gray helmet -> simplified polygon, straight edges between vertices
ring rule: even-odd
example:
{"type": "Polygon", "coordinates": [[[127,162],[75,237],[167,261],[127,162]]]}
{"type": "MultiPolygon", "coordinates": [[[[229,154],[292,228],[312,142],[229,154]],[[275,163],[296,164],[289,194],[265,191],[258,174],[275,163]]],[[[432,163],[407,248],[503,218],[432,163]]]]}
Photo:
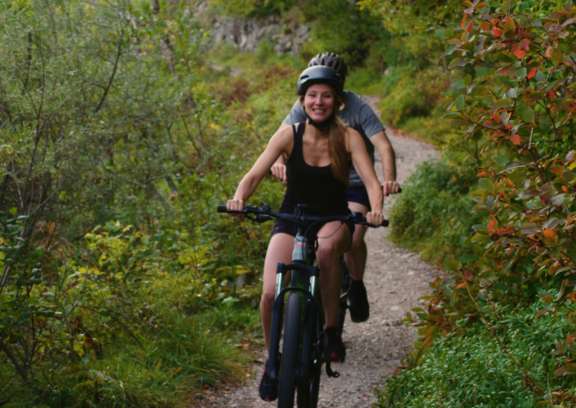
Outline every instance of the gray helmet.
{"type": "Polygon", "coordinates": [[[342,77],[344,79],[346,78],[348,69],[347,66],[342,59],[338,54],[328,52],[324,52],[313,57],[309,62],[308,67],[317,66],[326,66],[335,69],[342,77]]]}
{"type": "Polygon", "coordinates": [[[303,71],[298,79],[297,90],[298,95],[304,95],[307,89],[312,85],[321,83],[329,85],[333,88],[340,97],[343,97],[343,90],[344,82],[342,77],[335,69],[325,66],[312,66],[303,71]]]}

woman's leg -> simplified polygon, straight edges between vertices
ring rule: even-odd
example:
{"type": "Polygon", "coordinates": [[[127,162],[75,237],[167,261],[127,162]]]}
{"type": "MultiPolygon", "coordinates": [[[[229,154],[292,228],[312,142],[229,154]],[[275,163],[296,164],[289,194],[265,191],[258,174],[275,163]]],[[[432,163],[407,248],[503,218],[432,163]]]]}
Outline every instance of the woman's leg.
{"type": "Polygon", "coordinates": [[[260,304],[260,311],[266,349],[269,351],[271,326],[272,306],[274,300],[276,279],[277,263],[283,263],[287,264],[291,263],[291,258],[293,247],[294,237],[288,234],[282,233],[277,233],[271,238],[265,259],[263,279],[263,291],[260,304]]]}
{"type": "Polygon", "coordinates": [[[318,240],[317,259],[320,270],[320,275],[319,280],[326,323],[325,327],[338,327],[338,313],[341,285],[341,273],[340,257],[348,250],[351,240],[350,230],[346,225],[339,222],[332,222],[323,226],[318,233],[318,240]]]}

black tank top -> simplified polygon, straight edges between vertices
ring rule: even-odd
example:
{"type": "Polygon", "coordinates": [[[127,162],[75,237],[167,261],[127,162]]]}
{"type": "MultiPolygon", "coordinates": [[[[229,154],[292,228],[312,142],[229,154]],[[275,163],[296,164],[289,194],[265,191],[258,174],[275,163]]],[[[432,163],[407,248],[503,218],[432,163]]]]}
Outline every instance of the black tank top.
{"type": "Polygon", "coordinates": [[[349,213],[346,192],[347,186],[333,177],[331,164],[323,167],[311,166],[306,163],[303,156],[303,136],[305,128],[305,122],[299,124],[298,131],[293,124],[294,146],[290,157],[286,163],[287,181],[287,189],[279,212],[292,214],[297,204],[307,204],[309,215],[343,215],[349,213]]]}

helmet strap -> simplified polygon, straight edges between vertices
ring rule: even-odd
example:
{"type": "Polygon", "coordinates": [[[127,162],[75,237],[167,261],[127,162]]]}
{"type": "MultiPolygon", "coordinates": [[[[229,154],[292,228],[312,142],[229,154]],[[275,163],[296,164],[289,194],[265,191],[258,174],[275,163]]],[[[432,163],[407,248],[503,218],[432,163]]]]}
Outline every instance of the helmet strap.
{"type": "Polygon", "coordinates": [[[334,113],[326,120],[320,123],[315,121],[310,117],[306,111],[304,107],[304,112],[306,117],[311,125],[317,128],[318,130],[323,131],[332,121],[334,117],[334,113]]]}

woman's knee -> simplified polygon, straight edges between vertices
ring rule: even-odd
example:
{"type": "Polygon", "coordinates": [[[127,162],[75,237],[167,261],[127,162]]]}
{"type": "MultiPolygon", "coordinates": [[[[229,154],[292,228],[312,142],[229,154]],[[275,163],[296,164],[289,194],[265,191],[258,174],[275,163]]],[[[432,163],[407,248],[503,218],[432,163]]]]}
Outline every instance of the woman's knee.
{"type": "Polygon", "coordinates": [[[337,261],[341,255],[339,251],[337,243],[333,241],[323,242],[319,243],[319,246],[317,250],[316,255],[318,262],[321,265],[325,263],[331,263],[337,261]]]}
{"type": "Polygon", "coordinates": [[[274,299],[275,296],[273,292],[263,292],[261,298],[261,303],[260,301],[261,307],[262,307],[266,309],[271,309],[274,299]]]}

